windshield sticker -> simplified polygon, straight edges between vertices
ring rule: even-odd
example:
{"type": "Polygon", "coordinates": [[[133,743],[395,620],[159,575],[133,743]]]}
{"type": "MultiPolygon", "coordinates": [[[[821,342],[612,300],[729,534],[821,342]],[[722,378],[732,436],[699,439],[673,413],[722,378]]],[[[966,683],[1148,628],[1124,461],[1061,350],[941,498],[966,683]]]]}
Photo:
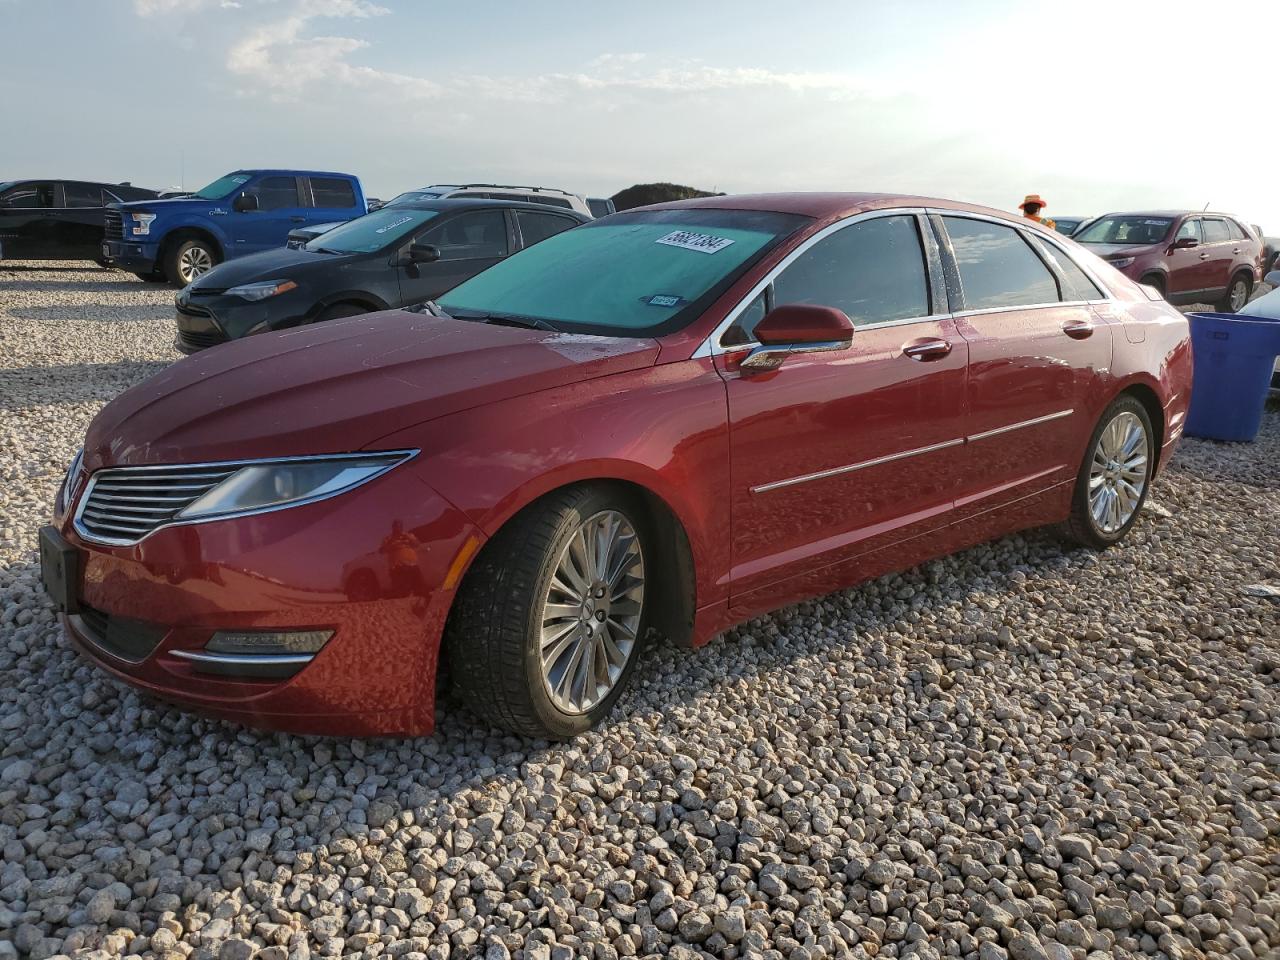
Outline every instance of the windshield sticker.
{"type": "Polygon", "coordinates": [[[1167,220],[1151,220],[1149,219],[1144,221],[1144,225],[1162,226],[1166,225],[1170,222],[1167,220]]]}
{"type": "Polygon", "coordinates": [[[734,243],[732,239],[687,231],[675,231],[656,240],[655,243],[673,246],[706,254],[713,254],[734,243]]]}
{"type": "Polygon", "coordinates": [[[235,176],[230,179],[234,184],[238,185],[242,184],[246,182],[250,179],[247,175],[241,176],[235,176]]]}
{"type": "Polygon", "coordinates": [[[640,298],[642,302],[652,306],[669,308],[677,306],[685,302],[684,298],[674,295],[660,294],[640,298]]]}
{"type": "Polygon", "coordinates": [[[405,216],[390,223],[383,227],[376,229],[374,233],[383,234],[399,226],[412,221],[414,217],[410,216],[405,216]]]}

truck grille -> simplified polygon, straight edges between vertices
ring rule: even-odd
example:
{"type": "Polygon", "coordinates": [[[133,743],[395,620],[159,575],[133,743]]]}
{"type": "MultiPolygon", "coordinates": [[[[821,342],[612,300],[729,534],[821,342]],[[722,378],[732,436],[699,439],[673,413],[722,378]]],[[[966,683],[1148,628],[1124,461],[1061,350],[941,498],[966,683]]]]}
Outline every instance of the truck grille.
{"type": "Polygon", "coordinates": [[[111,544],[124,545],[135,543],[158,527],[174,519],[180,512],[213,487],[239,470],[238,466],[172,467],[106,469],[93,474],[77,517],[77,528],[85,538],[111,544]]]}
{"type": "Polygon", "coordinates": [[[105,232],[104,236],[106,240],[123,240],[123,218],[121,213],[117,210],[107,209],[105,213],[105,222],[104,220],[105,232]]]}

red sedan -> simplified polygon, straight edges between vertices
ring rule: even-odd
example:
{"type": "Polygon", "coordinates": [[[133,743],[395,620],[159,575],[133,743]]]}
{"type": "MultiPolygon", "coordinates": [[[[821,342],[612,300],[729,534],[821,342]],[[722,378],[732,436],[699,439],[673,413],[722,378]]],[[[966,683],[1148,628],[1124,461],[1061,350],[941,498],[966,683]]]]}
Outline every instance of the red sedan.
{"type": "Polygon", "coordinates": [[[491,722],[529,736],[564,737],[584,730],[610,710],[651,631],[696,646],[745,618],[1023,528],[1055,523],[1080,543],[1102,549],[1127,534],[1182,431],[1192,377],[1187,321],[1174,309],[1060,235],[993,210],[911,196],[806,194],[710,198],[627,211],[554,236],[467,281],[421,312],[392,311],[249,338],[188,358],[119,397],[95,418],[40,540],[45,581],[76,647],[121,679],[179,704],[244,723],[303,732],[415,735],[432,731],[440,660],[464,703],[491,722]]]}

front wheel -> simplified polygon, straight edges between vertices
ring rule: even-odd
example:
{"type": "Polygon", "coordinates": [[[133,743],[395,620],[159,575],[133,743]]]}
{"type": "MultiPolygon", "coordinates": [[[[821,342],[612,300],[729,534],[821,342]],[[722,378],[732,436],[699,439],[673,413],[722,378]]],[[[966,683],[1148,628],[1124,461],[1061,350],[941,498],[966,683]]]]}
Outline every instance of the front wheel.
{"type": "Polygon", "coordinates": [[[176,286],[186,286],[218,264],[218,254],[209,242],[196,238],[189,238],[172,245],[165,259],[164,272],[170,283],[176,286]]]}
{"type": "Polygon", "coordinates": [[[647,629],[646,562],[648,537],[643,510],[633,498],[606,488],[575,488],[546,497],[509,522],[485,547],[460,589],[446,627],[444,640],[455,693],[471,708],[493,724],[528,737],[556,739],[573,736],[587,730],[605,716],[620,693],[636,661],[647,629]]]}
{"type": "Polygon", "coordinates": [[[1247,304],[1250,296],[1252,284],[1250,278],[1244,274],[1238,274],[1233,279],[1223,300],[1216,305],[1218,312],[1233,313],[1237,312],[1247,304]]]}
{"type": "Polygon", "coordinates": [[[1122,395],[1109,406],[1093,432],[1073,490],[1071,513],[1063,528],[1065,535],[1076,542],[1096,549],[1102,549],[1121,540],[1130,530],[1147,498],[1155,456],[1152,425],[1145,407],[1134,396],[1122,395]]]}

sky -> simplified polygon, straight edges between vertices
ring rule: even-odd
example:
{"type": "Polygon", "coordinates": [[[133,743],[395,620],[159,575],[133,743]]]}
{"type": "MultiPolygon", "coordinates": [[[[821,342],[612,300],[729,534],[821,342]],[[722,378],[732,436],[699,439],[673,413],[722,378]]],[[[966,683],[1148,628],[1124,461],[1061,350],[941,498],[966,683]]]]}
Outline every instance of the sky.
{"type": "Polygon", "coordinates": [[[549,186],[606,196],[634,183],[666,180],[731,193],[784,190],[865,190],[940,196],[1013,210],[1028,191],[1046,197],[1049,216],[1164,207],[1226,210],[1280,234],[1280,104],[1273,0],[1223,3],[1131,0],[852,0],[636,2],[372,0],[0,0],[0,177],[66,177],[194,189],[233,169],[273,166],[340,170],[360,174],[369,195],[385,198],[428,183],[495,182],[549,186]]]}

